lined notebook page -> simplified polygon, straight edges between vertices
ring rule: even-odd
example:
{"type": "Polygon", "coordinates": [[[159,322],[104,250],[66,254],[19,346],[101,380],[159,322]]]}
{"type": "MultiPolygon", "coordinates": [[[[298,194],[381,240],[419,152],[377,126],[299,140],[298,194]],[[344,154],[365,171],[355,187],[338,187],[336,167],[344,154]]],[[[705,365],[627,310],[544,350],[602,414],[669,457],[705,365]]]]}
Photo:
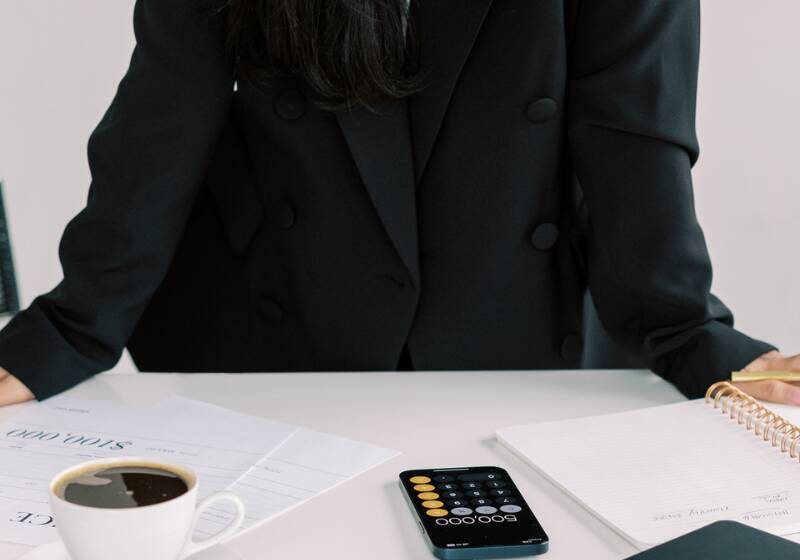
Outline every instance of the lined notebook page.
{"type": "MultiPolygon", "coordinates": [[[[783,535],[800,531],[800,462],[784,453],[702,400],[696,400],[611,415],[510,427],[497,430],[498,439],[588,509],[640,548],[664,542],[717,520],[725,519],[736,520],[760,529],[783,535]]],[[[787,407],[769,407],[789,420],[800,423],[800,411],[787,407]]]]}

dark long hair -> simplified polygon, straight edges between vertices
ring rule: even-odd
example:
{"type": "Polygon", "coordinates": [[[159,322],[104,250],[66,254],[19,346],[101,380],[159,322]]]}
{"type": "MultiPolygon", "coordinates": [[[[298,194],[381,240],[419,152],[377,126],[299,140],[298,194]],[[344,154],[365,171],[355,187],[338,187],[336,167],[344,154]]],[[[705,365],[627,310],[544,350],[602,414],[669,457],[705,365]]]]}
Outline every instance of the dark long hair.
{"type": "Polygon", "coordinates": [[[371,107],[382,101],[403,98],[422,88],[422,81],[418,74],[418,38],[407,0],[224,0],[218,13],[223,19],[226,49],[239,79],[250,80],[257,84],[277,74],[288,73],[301,77],[309,85],[318,106],[332,110],[359,105],[371,107]]]}

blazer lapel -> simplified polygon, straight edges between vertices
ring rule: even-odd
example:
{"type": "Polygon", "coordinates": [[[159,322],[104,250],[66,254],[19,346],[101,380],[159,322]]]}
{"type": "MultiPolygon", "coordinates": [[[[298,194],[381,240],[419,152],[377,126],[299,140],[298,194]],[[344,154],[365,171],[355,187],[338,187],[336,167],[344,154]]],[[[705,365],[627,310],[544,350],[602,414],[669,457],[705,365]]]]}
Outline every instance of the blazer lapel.
{"type": "Polygon", "coordinates": [[[426,89],[410,97],[410,114],[415,164],[415,179],[417,183],[421,180],[432,151],[459,75],[472,48],[493,0],[448,1],[444,0],[412,0],[412,10],[421,39],[420,68],[428,84],[426,89]]]}
{"type": "Polygon", "coordinates": [[[419,268],[417,226],[413,155],[409,127],[409,119],[406,100],[381,103],[374,112],[361,107],[346,111],[337,111],[336,115],[360,174],[375,207],[397,251],[404,262],[415,286],[419,286],[419,268]]]}
{"type": "Polygon", "coordinates": [[[335,113],[366,188],[389,236],[416,286],[420,282],[415,186],[420,181],[432,151],[459,75],[493,0],[448,1],[442,0],[412,0],[412,10],[421,38],[420,69],[427,82],[426,89],[413,95],[407,100],[381,103],[374,112],[361,107],[335,113]]]}

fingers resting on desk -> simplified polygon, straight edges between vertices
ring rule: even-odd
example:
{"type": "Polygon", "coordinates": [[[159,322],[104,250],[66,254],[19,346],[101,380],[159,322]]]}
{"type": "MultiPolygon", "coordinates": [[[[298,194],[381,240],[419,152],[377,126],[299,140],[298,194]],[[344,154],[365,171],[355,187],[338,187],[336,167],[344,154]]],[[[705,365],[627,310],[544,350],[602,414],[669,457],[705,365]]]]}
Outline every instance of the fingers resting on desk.
{"type": "MultiPolygon", "coordinates": [[[[776,380],[761,381],[733,383],[740,389],[758,400],[783,404],[800,405],[800,385],[776,380]]],[[[775,350],[761,356],[746,367],[745,371],[800,371],[800,355],[785,356],[775,350]]]]}

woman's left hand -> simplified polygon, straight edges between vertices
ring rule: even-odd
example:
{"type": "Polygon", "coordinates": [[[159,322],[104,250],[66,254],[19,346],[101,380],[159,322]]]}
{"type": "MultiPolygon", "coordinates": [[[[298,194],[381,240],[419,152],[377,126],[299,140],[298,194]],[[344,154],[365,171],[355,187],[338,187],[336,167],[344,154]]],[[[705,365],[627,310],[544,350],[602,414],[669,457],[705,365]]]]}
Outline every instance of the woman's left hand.
{"type": "MultiPolygon", "coordinates": [[[[800,384],[789,383],[783,381],[768,380],[750,382],[732,383],[737,387],[751,396],[759,400],[783,404],[800,405],[800,384]]],[[[800,355],[784,356],[775,350],[763,355],[744,368],[745,371],[800,371],[800,355]]]]}

